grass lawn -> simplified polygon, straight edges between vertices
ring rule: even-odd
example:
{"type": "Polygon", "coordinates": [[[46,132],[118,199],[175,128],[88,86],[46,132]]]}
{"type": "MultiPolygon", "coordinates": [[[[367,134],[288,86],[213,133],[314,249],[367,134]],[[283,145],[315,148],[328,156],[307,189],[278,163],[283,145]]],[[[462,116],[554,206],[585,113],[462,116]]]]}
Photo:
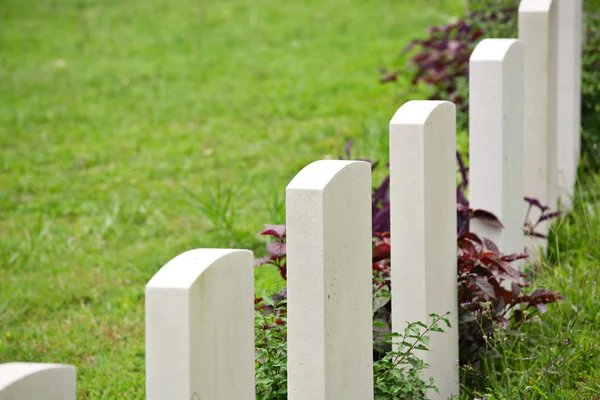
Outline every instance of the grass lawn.
{"type": "MultiPolygon", "coordinates": [[[[284,223],[284,187],[303,166],[317,159],[338,157],[348,139],[355,139],[354,155],[386,161],[388,121],[402,102],[397,85],[378,85],[378,68],[395,63],[398,49],[430,25],[445,22],[464,8],[463,0],[430,0],[426,3],[407,0],[310,0],[288,3],[272,0],[174,1],[6,0],[0,2],[0,295],[0,362],[17,361],[64,362],[78,366],[80,399],[144,399],[144,285],[160,267],[180,252],[199,247],[243,247],[263,253],[264,242],[255,235],[265,223],[284,223]]],[[[560,290],[566,300],[526,328],[527,338],[489,342],[497,361],[484,369],[480,388],[465,390],[463,399],[600,399],[600,282],[600,177],[586,172],[573,212],[556,226],[543,268],[535,272],[535,285],[560,290]]],[[[257,269],[257,290],[273,291],[282,284],[274,270],[257,269]]]]}
{"type": "Polygon", "coordinates": [[[560,221],[556,222],[549,241],[549,251],[540,268],[530,272],[534,278],[534,287],[551,288],[559,291],[565,298],[560,304],[550,305],[548,311],[520,330],[527,334],[522,336],[508,334],[489,341],[489,364],[478,374],[480,390],[464,390],[462,399],[484,398],[488,400],[538,399],[591,400],[600,400],[600,176],[586,172],[579,176],[587,176],[579,187],[573,211],[560,221]]]}
{"type": "MultiPolygon", "coordinates": [[[[314,160],[339,155],[347,139],[357,139],[356,155],[381,159],[387,152],[387,123],[401,102],[396,85],[378,85],[378,69],[394,62],[398,49],[430,25],[445,22],[463,9],[463,0],[431,0],[425,3],[406,0],[311,0],[285,3],[275,0],[135,0],[131,1],[51,0],[3,0],[0,5],[0,237],[0,362],[14,361],[66,362],[78,366],[80,398],[141,399],[144,395],[144,285],[161,266],[182,251],[202,247],[244,247],[262,251],[262,242],[254,235],[266,223],[283,223],[284,186],[303,166],[314,160]]],[[[257,280],[262,290],[279,286],[276,275],[262,272],[257,280]]]]}

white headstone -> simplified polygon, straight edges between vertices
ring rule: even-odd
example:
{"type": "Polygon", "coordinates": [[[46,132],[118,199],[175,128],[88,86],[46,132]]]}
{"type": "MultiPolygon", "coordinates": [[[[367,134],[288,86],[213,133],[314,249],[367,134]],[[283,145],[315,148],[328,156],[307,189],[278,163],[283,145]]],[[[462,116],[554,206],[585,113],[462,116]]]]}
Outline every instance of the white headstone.
{"type": "MultiPolygon", "coordinates": [[[[556,123],[557,67],[557,9],[555,0],[522,0],[519,9],[519,39],[524,43],[525,49],[524,133],[524,195],[538,200],[543,204],[555,209],[557,204],[558,182],[556,123]]],[[[538,230],[545,235],[548,231],[548,224],[542,224],[538,230]]],[[[532,213],[532,221],[536,221],[540,213],[532,213]]],[[[545,247],[545,242],[540,242],[541,247],[545,247]]]]}
{"type": "Polygon", "coordinates": [[[471,220],[470,230],[495,242],[503,253],[522,253],[524,249],[523,223],[526,207],[523,197],[523,102],[524,80],[524,47],[521,41],[513,39],[485,39],[478,44],[470,58],[469,79],[469,182],[470,206],[475,209],[483,209],[496,215],[504,225],[504,229],[495,227],[478,220],[471,220]]]}
{"type": "Polygon", "coordinates": [[[372,272],[371,211],[371,166],[366,162],[326,160],[307,165],[287,186],[286,231],[287,235],[288,313],[288,400],[364,400],[373,398],[372,272]]]}
{"type": "Polygon", "coordinates": [[[430,366],[426,374],[433,377],[440,394],[430,393],[430,398],[447,399],[450,395],[459,393],[458,365],[457,280],[456,159],[456,113],[454,104],[449,102],[427,101],[411,101],[402,106],[390,121],[390,166],[392,309],[392,327],[395,332],[402,332],[408,322],[429,322],[428,314],[450,312],[452,328],[443,333],[431,333],[430,351],[421,355],[430,366]]]}
{"type": "Polygon", "coordinates": [[[16,362],[10,363],[0,364],[0,400],[35,400],[39,399],[50,400],[76,400],[76,368],[70,365],[43,363],[22,363],[16,362]]]}
{"type": "Polygon", "coordinates": [[[252,252],[245,250],[198,249],[186,252],[173,259],[158,271],[146,286],[146,395],[148,400],[189,400],[220,399],[255,400],[254,373],[254,316],[253,259],[252,252]]]}
{"type": "Polygon", "coordinates": [[[557,122],[557,150],[559,195],[563,205],[570,207],[575,188],[577,171],[580,158],[581,94],[581,74],[583,10],[583,0],[557,0],[558,38],[557,62],[558,66],[557,81],[558,89],[556,118],[557,122]]]}

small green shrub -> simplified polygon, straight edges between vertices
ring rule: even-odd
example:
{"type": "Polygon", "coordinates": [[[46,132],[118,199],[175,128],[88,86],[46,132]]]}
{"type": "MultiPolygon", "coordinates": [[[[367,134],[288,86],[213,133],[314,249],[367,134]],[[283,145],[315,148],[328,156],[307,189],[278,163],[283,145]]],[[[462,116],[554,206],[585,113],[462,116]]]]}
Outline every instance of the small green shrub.
{"type": "Polygon", "coordinates": [[[530,319],[520,332],[508,331],[488,338],[482,365],[476,368],[468,364],[461,366],[462,399],[484,398],[490,400],[521,399],[598,399],[600,394],[600,343],[597,338],[597,330],[600,321],[593,314],[598,303],[596,299],[577,299],[581,295],[592,297],[595,290],[595,281],[584,280],[586,275],[598,274],[592,271],[578,271],[574,269],[549,269],[543,272],[543,278],[549,279],[566,291],[566,287],[576,286],[581,293],[573,296],[555,309],[552,314],[540,315],[530,319]]]}
{"type": "MultiPolygon", "coordinates": [[[[424,400],[428,390],[437,391],[433,379],[423,380],[424,370],[429,366],[415,355],[415,351],[428,351],[429,332],[443,332],[442,323],[449,327],[448,314],[440,315],[430,314],[431,322],[427,324],[420,322],[409,323],[403,333],[388,333],[381,336],[375,345],[384,344],[391,349],[384,357],[374,362],[374,400],[424,400]]],[[[258,297],[255,302],[256,396],[256,400],[287,400],[287,300],[285,290],[266,299],[258,297]]]]}
{"type": "Polygon", "coordinates": [[[400,400],[411,399],[418,400],[425,399],[428,390],[439,392],[431,376],[427,382],[423,380],[423,370],[429,366],[415,355],[416,350],[428,351],[429,332],[445,332],[439,325],[442,321],[447,327],[451,327],[447,313],[441,316],[430,313],[431,323],[427,325],[421,322],[409,323],[402,334],[394,333],[385,334],[384,342],[393,348],[384,357],[374,363],[374,400],[400,400]]]}
{"type": "Polygon", "coordinates": [[[286,324],[287,308],[287,300],[284,292],[264,299],[259,297],[255,301],[255,355],[256,359],[255,368],[256,400],[287,400],[287,328],[286,324]]]}
{"type": "MultiPolygon", "coordinates": [[[[475,219],[499,228],[504,226],[492,213],[479,209],[471,210],[466,194],[468,183],[468,173],[461,156],[457,154],[461,180],[457,190],[457,271],[458,301],[462,306],[459,311],[460,363],[476,364],[481,350],[485,348],[485,338],[495,333],[497,329],[517,329],[528,317],[521,311],[535,308],[541,313],[545,312],[548,304],[558,302],[563,298],[553,290],[536,290],[528,293],[529,281],[528,276],[519,271],[514,262],[527,256],[518,254],[503,254],[499,248],[488,239],[480,237],[469,231],[470,220],[475,219]]],[[[374,327],[376,343],[373,354],[374,360],[380,360],[391,348],[383,341],[386,333],[392,332],[390,291],[391,287],[390,202],[389,189],[390,179],[389,175],[373,190],[372,203],[372,255],[374,327]]],[[[287,244],[285,225],[265,225],[265,229],[258,234],[271,238],[267,246],[268,255],[256,260],[254,265],[276,267],[283,279],[287,281],[287,244]]],[[[524,234],[529,237],[547,238],[537,231],[538,226],[559,216],[562,212],[552,212],[535,199],[525,197],[529,207],[525,219],[524,234]],[[539,209],[540,215],[537,221],[531,221],[529,217],[532,208],[539,209]]],[[[351,141],[346,146],[346,157],[351,159],[351,141]]],[[[373,162],[372,169],[379,163],[373,162]]]]}

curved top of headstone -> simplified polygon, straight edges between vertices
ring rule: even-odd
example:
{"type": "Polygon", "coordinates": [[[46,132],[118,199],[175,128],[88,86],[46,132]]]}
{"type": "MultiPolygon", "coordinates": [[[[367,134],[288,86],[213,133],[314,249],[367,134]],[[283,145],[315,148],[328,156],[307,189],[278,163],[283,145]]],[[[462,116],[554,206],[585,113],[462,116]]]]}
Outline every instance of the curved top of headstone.
{"type": "Polygon", "coordinates": [[[340,176],[347,173],[353,173],[353,171],[366,169],[370,171],[371,167],[369,163],[364,161],[328,160],[321,160],[312,163],[303,168],[292,180],[288,185],[287,189],[319,190],[323,190],[340,176]]]}
{"type": "Polygon", "coordinates": [[[452,102],[446,101],[420,100],[414,100],[406,103],[400,107],[392,118],[390,122],[391,125],[401,124],[404,125],[429,125],[432,119],[437,115],[455,111],[455,106],[452,102]]]}
{"type": "Polygon", "coordinates": [[[519,13],[524,12],[549,12],[553,4],[554,0],[521,0],[519,7],[519,13]]]}
{"type": "Polygon", "coordinates": [[[74,399],[76,369],[74,366],[64,364],[42,363],[14,362],[0,364],[0,397],[5,390],[9,390],[13,385],[20,384],[22,388],[32,387],[31,385],[37,386],[44,390],[45,385],[48,391],[54,393],[58,389],[49,385],[60,385],[60,392],[70,396],[71,391],[74,399]]]}
{"type": "Polygon", "coordinates": [[[470,58],[471,61],[502,61],[519,47],[523,47],[523,42],[517,39],[484,39],[475,48],[470,58]]]}
{"type": "Polygon", "coordinates": [[[252,258],[252,252],[248,250],[226,249],[196,249],[182,253],[171,260],[156,273],[146,285],[147,288],[174,288],[187,289],[191,288],[204,272],[211,268],[218,260],[229,258],[236,258],[242,255],[247,258],[249,253],[252,258]]]}

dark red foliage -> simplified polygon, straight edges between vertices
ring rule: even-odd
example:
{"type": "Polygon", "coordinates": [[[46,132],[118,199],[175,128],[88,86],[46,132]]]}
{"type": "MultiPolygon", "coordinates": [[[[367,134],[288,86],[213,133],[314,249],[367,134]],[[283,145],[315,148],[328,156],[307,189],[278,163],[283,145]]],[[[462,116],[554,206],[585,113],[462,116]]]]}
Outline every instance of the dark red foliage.
{"type": "Polygon", "coordinates": [[[279,333],[283,332],[281,327],[285,325],[285,319],[287,316],[287,292],[284,288],[280,293],[272,294],[269,299],[259,298],[254,299],[255,310],[266,316],[267,315],[271,316],[268,321],[260,325],[261,329],[266,330],[275,328],[279,333]]]}
{"type": "Polygon", "coordinates": [[[524,200],[528,203],[528,207],[525,219],[524,227],[524,231],[527,236],[541,238],[547,238],[547,236],[536,231],[536,229],[542,222],[550,220],[559,217],[564,213],[557,211],[551,212],[549,207],[541,204],[538,200],[528,197],[524,197],[524,200]],[[532,209],[538,209],[540,212],[539,216],[536,222],[531,222],[530,216],[532,209]]]}
{"type": "Polygon", "coordinates": [[[391,256],[390,235],[388,231],[383,233],[376,233],[373,237],[373,244],[372,267],[374,278],[375,289],[379,290],[386,286],[391,289],[390,269],[391,265],[391,256]]]}
{"type": "MultiPolygon", "coordinates": [[[[521,273],[512,263],[528,256],[521,254],[504,255],[492,241],[469,232],[469,222],[474,218],[498,228],[503,228],[501,221],[489,211],[471,209],[465,193],[468,186],[468,171],[460,155],[457,151],[457,163],[462,179],[457,188],[457,260],[459,315],[461,362],[474,364],[479,351],[485,344],[486,337],[494,333],[497,328],[514,328],[525,322],[527,315],[522,311],[532,308],[545,313],[547,303],[555,302],[563,298],[556,292],[538,288],[528,295],[522,290],[530,285],[525,274],[521,273]]],[[[372,270],[376,307],[374,319],[391,329],[391,302],[389,298],[391,263],[389,187],[390,181],[389,174],[373,192],[372,201],[372,270]]],[[[267,225],[260,235],[270,236],[274,240],[267,245],[269,255],[256,261],[256,266],[269,264],[278,267],[283,279],[286,279],[286,245],[285,225],[267,225]]],[[[548,209],[535,199],[525,198],[531,207],[538,207],[542,213],[534,228],[541,222],[556,217],[561,213],[548,213],[548,209]]],[[[265,305],[261,299],[256,304],[263,311],[274,311],[277,307],[265,305]]],[[[352,142],[348,142],[345,152],[349,159],[352,142]]],[[[525,234],[536,233],[532,227],[531,232],[524,228],[525,234]]],[[[276,303],[284,298],[279,293],[276,303]]]]}
{"type": "Polygon", "coordinates": [[[267,248],[269,255],[253,261],[255,266],[270,265],[277,267],[283,279],[287,279],[286,248],[286,240],[285,225],[272,225],[266,224],[264,230],[259,233],[258,235],[269,236],[275,239],[272,242],[268,243],[267,248]]]}
{"type": "Polygon", "coordinates": [[[527,314],[523,311],[533,308],[542,313],[546,311],[547,304],[559,301],[562,297],[558,292],[544,289],[536,289],[529,294],[522,290],[530,285],[525,274],[510,263],[528,257],[522,254],[504,255],[500,253],[496,245],[489,240],[480,238],[471,232],[458,237],[458,286],[460,306],[459,312],[460,338],[460,363],[478,364],[477,354],[485,345],[487,339],[499,329],[517,329],[531,313],[527,314]]]}
{"type": "MultiPolygon", "coordinates": [[[[488,34],[493,34],[489,30],[496,26],[511,25],[511,28],[503,28],[508,31],[514,30],[514,22],[517,11],[517,7],[508,7],[501,9],[469,12],[467,16],[455,22],[442,26],[434,26],[429,29],[427,38],[414,40],[402,50],[403,55],[414,52],[408,60],[414,71],[411,84],[415,85],[421,82],[435,89],[429,99],[442,99],[452,101],[457,105],[459,111],[466,111],[468,105],[460,91],[461,81],[468,81],[469,65],[469,59],[476,44],[488,34]]],[[[382,69],[384,76],[380,79],[380,83],[386,83],[396,81],[398,72],[382,69]]]]}
{"type": "Polygon", "coordinates": [[[267,224],[266,226],[265,224],[265,230],[259,232],[259,235],[272,236],[280,240],[280,241],[284,241],[286,235],[285,232],[285,225],[271,225],[267,224]]]}

